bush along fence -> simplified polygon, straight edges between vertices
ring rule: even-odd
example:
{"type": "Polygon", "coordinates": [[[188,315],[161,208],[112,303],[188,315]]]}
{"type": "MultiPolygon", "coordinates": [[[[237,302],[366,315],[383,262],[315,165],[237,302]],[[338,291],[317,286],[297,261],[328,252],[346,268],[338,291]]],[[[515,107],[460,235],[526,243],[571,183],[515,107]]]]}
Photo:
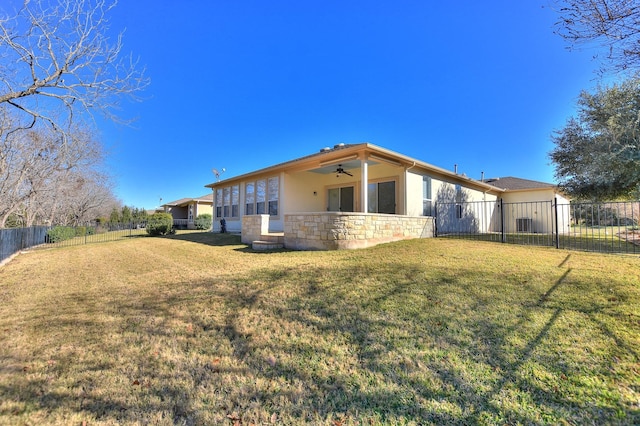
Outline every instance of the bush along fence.
{"type": "MultiPolygon", "coordinates": [[[[78,245],[119,240],[119,239],[150,235],[153,236],[166,235],[175,233],[176,225],[170,213],[156,213],[149,216],[147,221],[129,222],[95,222],[81,226],[36,226],[25,228],[14,228],[0,229],[0,263],[17,252],[35,246],[54,247],[78,245]]],[[[212,215],[208,214],[203,214],[196,217],[194,229],[204,231],[211,228],[212,215]]]]}
{"type": "Polygon", "coordinates": [[[34,246],[55,247],[87,244],[91,243],[113,241],[125,238],[147,235],[145,222],[131,222],[129,223],[107,223],[101,224],[95,223],[77,227],[65,226],[34,226],[26,228],[14,228],[0,229],[0,262],[17,252],[34,246]]]}
{"type": "Polygon", "coordinates": [[[455,203],[438,203],[435,208],[436,224],[436,237],[470,238],[507,243],[547,246],[566,249],[612,253],[640,253],[640,229],[638,225],[640,217],[640,202],[580,203],[563,204],[553,201],[508,203],[501,199],[491,202],[486,201],[455,203]]]}

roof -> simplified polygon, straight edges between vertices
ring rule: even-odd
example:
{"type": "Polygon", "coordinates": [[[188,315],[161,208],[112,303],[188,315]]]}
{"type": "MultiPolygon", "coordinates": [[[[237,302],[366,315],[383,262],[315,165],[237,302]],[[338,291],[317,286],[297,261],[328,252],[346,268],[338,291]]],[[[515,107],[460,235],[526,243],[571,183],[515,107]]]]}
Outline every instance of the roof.
{"type": "Polygon", "coordinates": [[[271,166],[251,172],[205,185],[205,187],[212,188],[223,186],[249,178],[281,171],[285,169],[298,171],[309,170],[318,171],[329,166],[334,167],[339,163],[344,165],[358,158],[358,153],[367,152],[373,161],[389,162],[393,164],[403,165],[409,169],[418,167],[434,175],[443,177],[447,180],[473,186],[480,190],[501,193],[506,190],[483,181],[472,179],[468,177],[395,152],[369,143],[364,142],[356,144],[339,144],[331,148],[324,148],[313,154],[271,166]]]}
{"type": "Polygon", "coordinates": [[[204,202],[208,202],[212,203],[213,201],[213,195],[214,194],[210,193],[196,198],[184,198],[163,204],[163,206],[178,206],[188,204],[192,202],[195,202],[199,203],[204,202]]]}
{"type": "Polygon", "coordinates": [[[508,176],[510,177],[502,177],[489,179],[485,179],[484,182],[496,187],[499,188],[512,191],[519,190],[529,190],[548,189],[557,188],[557,185],[543,182],[519,178],[508,176]]]}

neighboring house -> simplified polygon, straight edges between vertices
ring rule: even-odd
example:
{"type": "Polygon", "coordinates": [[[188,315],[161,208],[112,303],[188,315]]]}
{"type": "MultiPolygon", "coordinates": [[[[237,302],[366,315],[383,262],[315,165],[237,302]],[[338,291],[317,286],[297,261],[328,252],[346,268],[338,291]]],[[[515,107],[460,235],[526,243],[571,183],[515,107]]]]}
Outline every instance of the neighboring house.
{"type": "Polygon", "coordinates": [[[161,206],[165,212],[170,213],[173,217],[174,223],[174,227],[181,229],[195,229],[194,220],[201,214],[213,214],[213,194],[209,194],[196,198],[185,198],[167,203],[161,206]]]}
{"type": "Polygon", "coordinates": [[[446,226],[454,226],[459,229],[461,222],[474,231],[490,232],[499,200],[528,200],[539,196],[543,200],[552,200],[561,197],[553,185],[539,184],[537,188],[511,189],[502,184],[513,178],[491,181],[475,180],[468,177],[368,143],[352,144],[340,144],[330,148],[324,148],[314,154],[207,185],[214,193],[214,232],[220,232],[220,219],[225,218],[227,231],[241,233],[243,243],[258,241],[276,242],[291,249],[335,249],[364,247],[402,239],[430,237],[434,235],[436,223],[434,216],[438,215],[438,232],[447,232],[446,226]],[[467,206],[480,202],[484,213],[470,219],[467,206]]]}

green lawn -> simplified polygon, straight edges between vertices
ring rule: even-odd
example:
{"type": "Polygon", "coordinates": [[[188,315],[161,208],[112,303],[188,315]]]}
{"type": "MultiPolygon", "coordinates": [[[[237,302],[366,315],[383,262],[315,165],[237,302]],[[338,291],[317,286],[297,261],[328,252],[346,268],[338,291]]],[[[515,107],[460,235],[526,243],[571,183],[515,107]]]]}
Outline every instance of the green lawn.
{"type": "MultiPolygon", "coordinates": [[[[640,254],[640,231],[630,227],[572,227],[570,232],[558,235],[558,244],[560,248],[581,251],[589,251],[601,253],[613,253],[640,254]]],[[[554,247],[556,246],[555,234],[531,233],[506,233],[504,237],[505,243],[554,247]]],[[[502,242],[502,234],[498,232],[493,233],[461,234],[444,235],[439,238],[449,238],[499,242],[502,242]]]]}
{"type": "Polygon", "coordinates": [[[240,243],[236,236],[194,232],[166,238],[132,238],[114,242],[35,251],[18,256],[0,270],[0,424],[116,425],[297,424],[640,424],[640,257],[628,255],[606,255],[454,239],[413,240],[354,251],[256,253],[240,243]]]}

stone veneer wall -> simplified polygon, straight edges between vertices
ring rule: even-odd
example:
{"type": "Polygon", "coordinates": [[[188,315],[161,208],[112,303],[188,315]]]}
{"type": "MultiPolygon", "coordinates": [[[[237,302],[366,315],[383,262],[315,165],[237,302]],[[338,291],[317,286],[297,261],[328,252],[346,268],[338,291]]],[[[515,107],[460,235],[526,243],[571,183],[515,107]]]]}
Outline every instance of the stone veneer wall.
{"type": "MultiPolygon", "coordinates": [[[[285,215],[284,230],[284,244],[286,248],[298,250],[327,250],[363,248],[373,246],[378,244],[406,239],[423,238],[429,238],[434,236],[434,217],[421,217],[381,214],[342,212],[322,212],[320,213],[302,213],[285,215]]],[[[243,243],[244,241],[244,221],[243,223],[243,243]]]]}
{"type": "Polygon", "coordinates": [[[241,241],[245,244],[252,244],[254,241],[261,240],[261,236],[268,234],[269,228],[269,215],[246,215],[242,217],[242,222],[241,241]]]}

